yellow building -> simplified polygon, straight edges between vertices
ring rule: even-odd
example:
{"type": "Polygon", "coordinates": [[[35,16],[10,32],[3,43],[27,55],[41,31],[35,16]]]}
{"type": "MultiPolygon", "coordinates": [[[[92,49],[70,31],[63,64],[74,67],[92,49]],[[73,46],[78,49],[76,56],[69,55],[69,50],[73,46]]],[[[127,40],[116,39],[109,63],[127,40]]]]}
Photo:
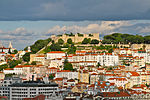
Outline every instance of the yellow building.
{"type": "Polygon", "coordinates": [[[0,80],[3,80],[5,78],[5,74],[2,72],[0,72],[0,80]]]}
{"type": "Polygon", "coordinates": [[[32,61],[41,62],[41,64],[44,64],[45,60],[45,55],[43,54],[30,54],[30,63],[34,62],[32,61]]]}
{"type": "Polygon", "coordinates": [[[127,76],[128,80],[129,83],[124,87],[129,88],[130,88],[134,86],[134,85],[138,85],[142,83],[141,82],[140,77],[141,79],[140,74],[136,73],[138,72],[133,71],[129,71],[126,76],[127,76]]]}
{"type": "Polygon", "coordinates": [[[82,93],[81,89],[80,89],[76,86],[75,86],[70,90],[74,93],[82,93]]]}
{"type": "Polygon", "coordinates": [[[150,64],[146,64],[146,71],[150,71],[150,64]]]}
{"type": "Polygon", "coordinates": [[[80,78],[78,78],[80,82],[87,83],[89,83],[89,73],[85,71],[80,71],[78,77],[80,78]]]}
{"type": "Polygon", "coordinates": [[[140,48],[145,49],[150,49],[150,44],[132,44],[131,47],[131,49],[142,49],[140,48]]]}

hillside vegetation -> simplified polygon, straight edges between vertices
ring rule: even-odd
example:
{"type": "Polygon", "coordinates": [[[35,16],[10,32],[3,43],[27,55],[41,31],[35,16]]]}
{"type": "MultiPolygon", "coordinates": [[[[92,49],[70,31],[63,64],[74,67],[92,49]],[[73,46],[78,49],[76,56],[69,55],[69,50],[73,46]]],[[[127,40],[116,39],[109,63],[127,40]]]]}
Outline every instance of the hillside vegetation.
{"type": "MultiPolygon", "coordinates": [[[[41,40],[37,40],[34,44],[30,46],[31,48],[32,53],[31,51],[31,53],[35,54],[36,53],[41,49],[46,46],[47,46],[50,41],[51,43],[51,38],[47,38],[49,39],[41,40]]],[[[27,46],[26,48],[23,50],[27,50],[27,46]]]]}
{"type": "MultiPolygon", "coordinates": [[[[46,53],[50,51],[60,51],[62,47],[63,48],[68,48],[67,51],[70,55],[70,53],[75,53],[76,49],[76,46],[75,48],[74,44],[70,38],[69,40],[68,38],[67,43],[63,43],[65,42],[61,39],[57,41],[59,42],[55,43],[54,43],[55,42],[50,39],[52,38],[47,38],[49,39],[42,40],[38,40],[32,45],[31,46],[31,50],[33,54],[38,52],[38,51],[44,47],[47,47],[42,51],[40,52],[46,53]],[[52,43],[50,46],[47,46],[49,42],[53,42],[52,43]]],[[[118,33],[114,33],[109,35],[104,36],[103,40],[102,41],[103,44],[108,44],[112,43],[116,44],[121,43],[127,44],[129,43],[134,44],[138,44],[143,43],[150,44],[150,35],[146,36],[136,35],[126,34],[118,33]]],[[[97,44],[100,42],[97,40],[92,40],[85,38],[82,42],[81,44],[97,44]]],[[[27,50],[27,47],[24,49],[27,50]]],[[[102,47],[98,47],[98,49],[100,48],[102,47]]]]}
{"type": "Polygon", "coordinates": [[[143,43],[150,44],[150,35],[146,36],[137,35],[125,34],[119,33],[115,33],[113,34],[112,34],[104,36],[104,38],[102,42],[102,43],[106,44],[115,43],[113,44],[118,44],[120,41],[120,43],[129,44],[127,43],[135,44],[139,44],[143,43]]]}

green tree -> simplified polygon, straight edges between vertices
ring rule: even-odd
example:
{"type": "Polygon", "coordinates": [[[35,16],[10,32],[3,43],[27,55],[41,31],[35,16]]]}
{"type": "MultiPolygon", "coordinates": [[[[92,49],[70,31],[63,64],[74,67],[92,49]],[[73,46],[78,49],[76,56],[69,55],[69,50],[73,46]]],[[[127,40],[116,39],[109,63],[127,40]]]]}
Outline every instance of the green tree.
{"type": "Polygon", "coordinates": [[[5,74],[5,77],[12,77],[16,74],[14,73],[12,74],[5,74]]]}
{"type": "Polygon", "coordinates": [[[88,38],[84,38],[84,41],[83,39],[82,44],[87,44],[91,42],[91,39],[90,38],[86,39],[88,38]]]}
{"type": "Polygon", "coordinates": [[[113,48],[110,48],[108,51],[108,53],[112,53],[113,52],[113,48]]]}
{"type": "Polygon", "coordinates": [[[14,50],[13,54],[17,54],[19,52],[16,50],[14,50]]]}
{"type": "Polygon", "coordinates": [[[138,35],[125,34],[117,33],[112,33],[114,34],[104,36],[104,38],[102,42],[102,43],[107,44],[114,43],[118,44],[119,42],[122,43],[126,44],[131,43],[132,44],[137,43],[135,44],[146,43],[150,43],[149,40],[150,42],[150,36],[143,36],[145,37],[138,35]]]}
{"type": "Polygon", "coordinates": [[[49,79],[53,80],[54,79],[54,75],[52,74],[50,74],[49,77],[49,79]]]}
{"type": "Polygon", "coordinates": [[[71,36],[75,36],[72,32],[68,35],[71,36]]]}
{"type": "Polygon", "coordinates": [[[97,67],[101,66],[99,62],[97,63],[97,67]]]}
{"type": "Polygon", "coordinates": [[[8,65],[6,64],[2,64],[4,65],[0,65],[0,71],[2,71],[4,69],[8,68],[8,65]]]}
{"type": "Polygon", "coordinates": [[[72,44],[72,39],[70,37],[67,41],[68,44],[72,44]]]}
{"type": "Polygon", "coordinates": [[[64,65],[69,62],[68,61],[67,57],[64,61],[64,65]]]}
{"type": "Polygon", "coordinates": [[[90,34],[88,35],[91,37],[94,35],[90,34]]]}
{"type": "Polygon", "coordinates": [[[67,50],[67,54],[75,54],[76,50],[76,48],[72,43],[71,48],[70,46],[67,50]]]}
{"type": "Polygon", "coordinates": [[[91,42],[91,44],[99,44],[99,40],[95,39],[94,38],[91,42]]]}
{"type": "Polygon", "coordinates": [[[63,46],[64,48],[68,48],[69,46],[68,42],[67,44],[66,42],[63,46]]]}
{"type": "Polygon", "coordinates": [[[36,62],[37,61],[33,61],[32,60],[31,65],[37,65],[36,62]]]}
{"type": "Polygon", "coordinates": [[[147,49],[146,48],[146,45],[143,45],[143,50],[147,49]]]}
{"type": "Polygon", "coordinates": [[[23,55],[22,59],[23,57],[23,61],[28,62],[30,61],[30,53],[28,52],[29,53],[25,53],[25,55],[23,55]]]}
{"type": "Polygon", "coordinates": [[[144,36],[144,43],[150,44],[150,35],[146,36],[144,36]]]}
{"type": "Polygon", "coordinates": [[[79,33],[77,33],[79,37],[83,37],[83,34],[79,33]]]}
{"type": "Polygon", "coordinates": [[[14,68],[16,65],[21,64],[22,61],[20,60],[10,60],[9,59],[8,64],[10,68],[14,68]]]}
{"type": "Polygon", "coordinates": [[[46,46],[46,48],[44,50],[45,53],[47,53],[51,51],[50,46],[46,46]]]}
{"type": "Polygon", "coordinates": [[[65,63],[64,66],[64,70],[68,70],[73,71],[73,67],[71,63],[65,63]]]}
{"type": "Polygon", "coordinates": [[[60,38],[58,41],[58,44],[62,44],[60,45],[64,44],[64,40],[60,38]]]}
{"type": "Polygon", "coordinates": [[[61,51],[61,46],[57,43],[53,44],[51,44],[50,49],[52,51],[61,51]]]}
{"type": "Polygon", "coordinates": [[[108,67],[108,70],[113,70],[113,67],[108,67]]]}
{"type": "Polygon", "coordinates": [[[11,52],[10,47],[8,53],[11,54],[11,52]]]}

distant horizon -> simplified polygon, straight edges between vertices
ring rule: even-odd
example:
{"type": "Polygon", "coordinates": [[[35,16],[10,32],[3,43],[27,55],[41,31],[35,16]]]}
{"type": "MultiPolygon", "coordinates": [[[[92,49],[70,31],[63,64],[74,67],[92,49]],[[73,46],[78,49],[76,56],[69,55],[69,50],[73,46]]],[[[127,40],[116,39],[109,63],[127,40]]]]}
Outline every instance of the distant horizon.
{"type": "MultiPolygon", "coordinates": [[[[9,42],[11,42],[13,46],[13,48],[15,48],[18,50],[22,50],[26,47],[29,46],[33,45],[37,40],[42,40],[50,38],[51,35],[60,35],[65,34],[67,33],[61,33],[57,34],[50,34],[48,38],[48,35],[47,38],[43,38],[35,39],[36,40],[31,43],[32,44],[27,45],[24,47],[19,49],[15,47],[14,47],[13,42],[8,40],[9,41],[5,42],[1,40],[0,39],[0,43],[5,47],[8,47],[9,46],[9,42]]],[[[104,36],[116,33],[126,34],[135,35],[140,35],[138,34],[125,33],[117,32],[113,32],[109,34],[103,34],[99,33],[99,36],[101,40],[102,40],[104,36]],[[101,38],[101,36],[102,36],[102,37],[101,38]]],[[[148,34],[143,35],[142,33],[141,36],[148,36],[148,34]]],[[[83,34],[91,34],[89,33],[80,33],[83,34]]],[[[68,34],[72,33],[72,32],[68,33],[66,34],[68,34]]],[[[75,34],[77,33],[73,33],[74,34],[75,34]]],[[[76,32],[78,33],[80,32],[76,32]]],[[[149,35],[150,35],[150,34],[149,33],[149,35]]]]}

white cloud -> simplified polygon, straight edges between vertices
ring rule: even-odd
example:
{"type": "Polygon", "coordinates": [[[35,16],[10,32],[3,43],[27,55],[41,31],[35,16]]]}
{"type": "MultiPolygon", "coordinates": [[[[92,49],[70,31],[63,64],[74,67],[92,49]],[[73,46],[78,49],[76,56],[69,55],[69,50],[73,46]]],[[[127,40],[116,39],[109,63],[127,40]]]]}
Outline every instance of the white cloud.
{"type": "Polygon", "coordinates": [[[21,27],[17,28],[16,28],[14,32],[17,33],[21,33],[24,32],[22,33],[27,32],[25,28],[21,27]]]}
{"type": "Polygon", "coordinates": [[[4,31],[0,30],[0,39],[7,48],[7,46],[9,41],[12,41],[13,45],[14,44],[16,45],[13,47],[22,48],[26,47],[27,43],[29,45],[31,45],[32,42],[36,40],[36,39],[40,37],[39,35],[35,35],[35,33],[31,31],[26,29],[23,27],[19,27],[13,30],[8,31],[4,31]]]}
{"type": "Polygon", "coordinates": [[[150,26],[145,27],[140,29],[140,33],[150,33],[150,26]]]}
{"type": "Polygon", "coordinates": [[[90,24],[86,26],[79,26],[75,25],[69,26],[61,26],[63,27],[57,26],[59,25],[52,27],[54,28],[49,29],[47,33],[49,34],[50,33],[55,34],[53,33],[57,34],[60,34],[65,32],[69,32],[78,33],[76,32],[83,33],[104,33],[109,32],[109,33],[113,31],[113,30],[123,26],[128,26],[131,24],[127,21],[102,21],[101,24],[90,24]]]}

